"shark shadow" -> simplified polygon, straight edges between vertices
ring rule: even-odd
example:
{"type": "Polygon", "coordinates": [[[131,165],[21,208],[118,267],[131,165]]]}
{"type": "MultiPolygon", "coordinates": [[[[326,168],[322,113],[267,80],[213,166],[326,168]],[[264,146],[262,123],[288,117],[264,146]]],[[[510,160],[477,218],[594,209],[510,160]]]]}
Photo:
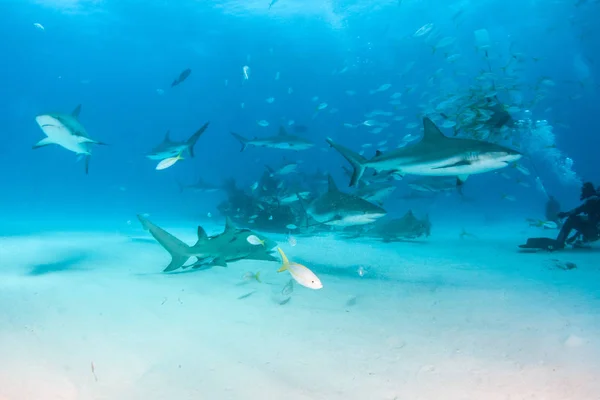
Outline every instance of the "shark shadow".
{"type": "Polygon", "coordinates": [[[85,260],[89,257],[89,253],[81,252],[83,253],[74,254],[60,260],[46,263],[37,264],[33,266],[27,274],[27,275],[32,276],[39,276],[54,273],[77,271],[82,269],[77,267],[81,262],[85,260]]]}

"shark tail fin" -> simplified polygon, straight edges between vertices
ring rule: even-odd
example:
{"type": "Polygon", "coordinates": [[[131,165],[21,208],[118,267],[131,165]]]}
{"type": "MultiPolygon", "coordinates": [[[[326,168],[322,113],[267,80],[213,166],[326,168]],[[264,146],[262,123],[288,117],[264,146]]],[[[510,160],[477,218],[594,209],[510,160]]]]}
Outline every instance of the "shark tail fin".
{"type": "Polygon", "coordinates": [[[335,143],[332,139],[328,138],[326,140],[328,144],[341,154],[351,165],[353,169],[351,180],[349,186],[356,186],[358,182],[365,172],[367,160],[360,155],[345,147],[335,143]]]}
{"type": "Polygon", "coordinates": [[[182,193],[184,192],[185,188],[184,184],[177,180],[176,183],[179,189],[179,192],[182,193]]]}
{"type": "Polygon", "coordinates": [[[280,247],[277,247],[277,249],[280,255],[282,260],[282,264],[280,268],[279,268],[277,272],[282,272],[287,270],[290,264],[290,263],[287,257],[283,251],[280,247]]]}
{"type": "Polygon", "coordinates": [[[170,264],[165,268],[163,272],[168,272],[176,270],[182,267],[187,262],[190,257],[188,254],[190,247],[186,244],[161,228],[154,224],[142,215],[137,215],[144,229],[148,230],[151,234],[159,243],[166,250],[171,254],[172,259],[170,264]]]}
{"type": "Polygon", "coordinates": [[[243,152],[246,148],[248,144],[248,139],[247,139],[240,135],[236,133],[232,132],[230,132],[232,136],[234,136],[241,144],[241,148],[240,152],[243,152]]]}
{"type": "Polygon", "coordinates": [[[194,157],[194,148],[196,143],[202,134],[204,133],[208,126],[209,126],[210,122],[206,122],[204,125],[189,138],[186,143],[188,147],[189,151],[191,157],[194,157]]]}

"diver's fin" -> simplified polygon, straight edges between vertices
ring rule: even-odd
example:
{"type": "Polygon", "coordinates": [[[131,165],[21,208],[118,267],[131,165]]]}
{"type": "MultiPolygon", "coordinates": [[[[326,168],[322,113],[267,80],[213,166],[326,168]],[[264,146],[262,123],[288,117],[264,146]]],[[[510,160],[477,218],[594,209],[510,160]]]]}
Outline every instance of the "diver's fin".
{"type": "Polygon", "coordinates": [[[557,242],[555,239],[544,237],[538,238],[528,238],[526,244],[520,245],[518,246],[522,249],[543,250],[551,251],[557,249],[557,242]]]}

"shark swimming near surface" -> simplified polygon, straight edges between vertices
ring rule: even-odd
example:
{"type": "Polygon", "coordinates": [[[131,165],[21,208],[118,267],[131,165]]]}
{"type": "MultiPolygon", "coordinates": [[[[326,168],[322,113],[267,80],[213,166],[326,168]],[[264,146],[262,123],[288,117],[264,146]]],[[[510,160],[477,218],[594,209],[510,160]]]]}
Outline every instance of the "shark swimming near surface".
{"type": "Polygon", "coordinates": [[[260,138],[248,139],[236,133],[232,132],[231,133],[241,144],[242,146],[240,151],[243,151],[249,146],[277,149],[298,150],[305,150],[314,146],[314,143],[306,139],[296,136],[288,134],[284,127],[279,127],[279,134],[275,136],[260,138]]]}
{"type": "Polygon", "coordinates": [[[150,152],[146,157],[152,160],[162,160],[180,155],[186,152],[192,157],[194,157],[194,147],[199,138],[205,131],[211,122],[207,122],[188,139],[184,141],[175,141],[171,140],[169,131],[167,132],[163,141],[150,152]]]}
{"type": "Polygon", "coordinates": [[[86,130],[80,122],[78,118],[81,111],[81,105],[78,105],[71,114],[63,114],[55,113],[38,115],[35,119],[37,123],[47,137],[41,140],[32,147],[35,149],[55,144],[84,157],[85,161],[85,169],[86,175],[89,171],[89,163],[91,155],[91,145],[105,145],[107,144],[91,139],[86,130]]]}
{"type": "Polygon", "coordinates": [[[274,241],[248,229],[239,229],[235,227],[229,218],[227,218],[225,228],[222,233],[209,237],[201,226],[197,227],[197,242],[191,247],[155,224],[142,215],[137,216],[142,225],[172,257],[170,264],[162,272],[170,272],[182,268],[209,266],[219,266],[226,267],[228,262],[244,259],[278,261],[272,254],[273,250],[277,245],[274,241]],[[248,236],[255,236],[263,243],[260,245],[253,245],[248,240],[248,236]],[[193,264],[185,266],[184,264],[193,256],[198,260],[193,264]]]}
{"type": "Polygon", "coordinates": [[[375,156],[369,160],[347,148],[336,143],[331,138],[325,139],[335,149],[352,165],[353,169],[350,185],[355,187],[367,168],[373,168],[376,172],[393,171],[399,175],[450,176],[456,176],[458,185],[463,183],[470,175],[488,172],[503,168],[523,157],[519,152],[500,145],[477,140],[445,137],[431,119],[423,117],[424,132],[423,137],[418,143],[384,153],[378,151],[375,156]]]}

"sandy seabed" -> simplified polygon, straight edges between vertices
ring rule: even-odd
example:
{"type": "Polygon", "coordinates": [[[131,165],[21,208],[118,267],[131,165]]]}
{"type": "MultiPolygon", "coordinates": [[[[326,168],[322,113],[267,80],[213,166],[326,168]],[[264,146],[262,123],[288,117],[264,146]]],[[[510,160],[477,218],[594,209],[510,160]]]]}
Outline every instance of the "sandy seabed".
{"type": "MultiPolygon", "coordinates": [[[[278,263],[246,260],[206,270],[168,275],[160,273],[169,260],[169,255],[143,231],[132,227],[130,233],[64,232],[0,238],[0,400],[163,400],[167,399],[404,400],[494,400],[499,399],[600,400],[600,253],[595,250],[546,254],[520,254],[515,250],[527,231],[511,238],[509,227],[480,233],[479,238],[459,239],[457,229],[436,229],[432,238],[416,243],[385,243],[331,237],[298,237],[293,248],[283,235],[268,235],[281,243],[289,258],[310,267],[321,279],[325,287],[317,292],[296,285],[288,303],[282,305],[281,291],[291,277],[286,273],[276,273],[278,263]],[[554,268],[552,258],[576,263],[577,269],[566,271],[554,268]],[[241,279],[249,271],[261,271],[262,283],[241,279]]],[[[164,226],[188,243],[194,243],[194,228],[164,226]]],[[[213,225],[212,233],[223,229],[213,225]]]]}

